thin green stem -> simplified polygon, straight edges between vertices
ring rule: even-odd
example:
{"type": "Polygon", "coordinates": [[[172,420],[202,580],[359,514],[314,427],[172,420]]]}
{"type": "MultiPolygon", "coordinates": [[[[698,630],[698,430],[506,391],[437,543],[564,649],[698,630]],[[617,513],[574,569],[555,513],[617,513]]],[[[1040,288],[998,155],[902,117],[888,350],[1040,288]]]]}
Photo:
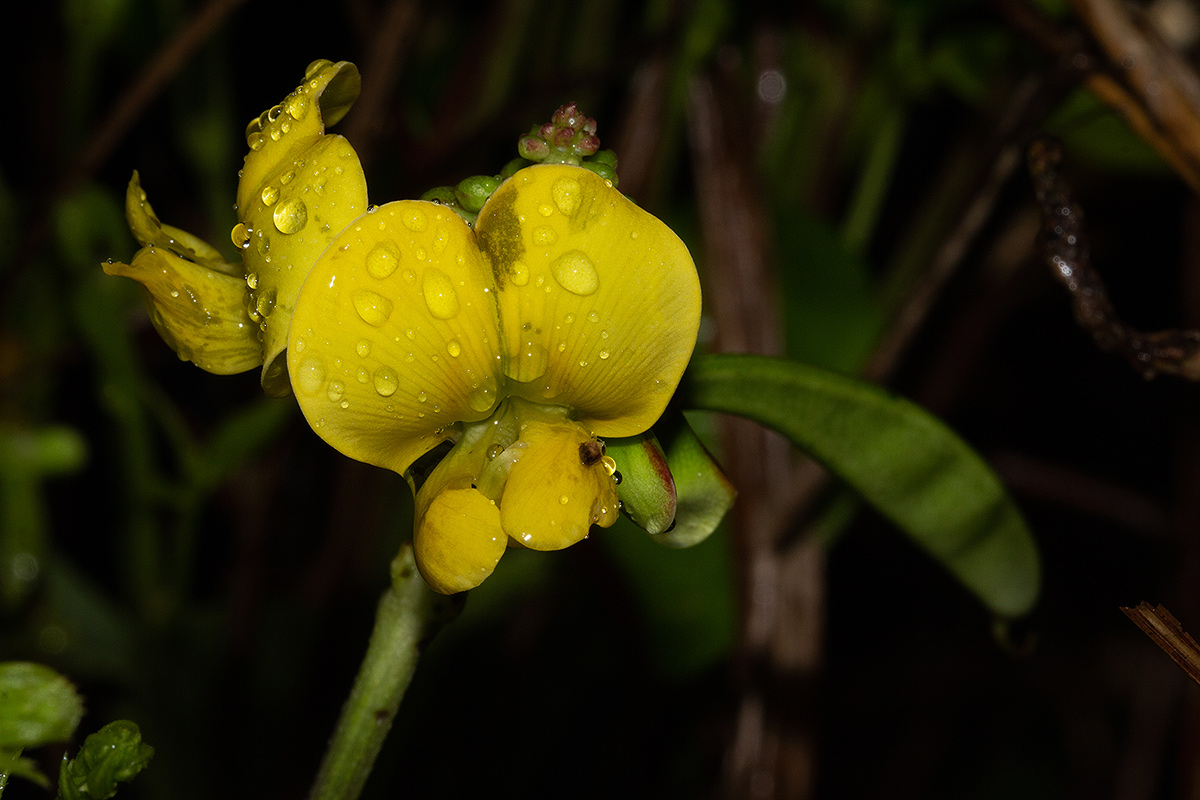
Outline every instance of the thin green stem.
{"type": "Polygon", "coordinates": [[[406,543],[391,564],[392,584],[379,601],[375,624],[365,656],[326,752],[311,793],[310,800],[354,800],[359,797],[414,673],[420,653],[440,628],[456,616],[462,601],[436,594],[427,587],[417,571],[411,545],[406,543]]]}

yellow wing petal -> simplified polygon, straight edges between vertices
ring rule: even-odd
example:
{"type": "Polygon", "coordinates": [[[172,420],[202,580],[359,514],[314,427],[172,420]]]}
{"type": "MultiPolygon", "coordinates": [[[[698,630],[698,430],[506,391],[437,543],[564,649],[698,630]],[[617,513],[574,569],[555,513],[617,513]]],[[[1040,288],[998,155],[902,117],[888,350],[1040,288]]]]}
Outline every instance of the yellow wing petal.
{"type": "Polygon", "coordinates": [[[475,588],[491,574],[506,549],[508,539],[501,527],[499,510],[493,502],[474,489],[449,489],[436,495],[417,527],[414,537],[414,549],[418,567],[427,584],[438,593],[451,594],[475,588]]]}
{"type": "Polygon", "coordinates": [[[243,304],[246,287],[244,281],[194,262],[166,249],[152,246],[138,251],[131,266],[116,261],[101,265],[108,274],[130,277],[142,284],[152,322],[166,343],[183,359],[190,360],[203,369],[218,374],[235,374],[261,365],[262,347],[257,337],[257,327],[248,317],[243,304]]]}
{"type": "Polygon", "coordinates": [[[493,194],[480,213],[474,230],[496,279],[505,354],[505,374],[513,380],[509,391],[538,403],[572,406],[578,419],[602,436],[630,436],[646,430],[661,414],[680,379],[696,341],[700,315],[700,288],[695,268],[686,247],[667,226],[628,200],[598,175],[575,166],[539,165],[520,171],[493,194]]]}
{"type": "Polygon", "coordinates": [[[301,292],[292,323],[287,359],[292,383],[305,416],[320,436],[349,457],[402,472],[418,457],[445,438],[454,423],[488,418],[498,399],[499,348],[493,284],[466,224],[454,212],[430,202],[396,201],[364,215],[338,235],[311,272],[301,292]]]}
{"type": "MultiPolygon", "coordinates": [[[[282,353],[285,348],[293,310],[302,285],[313,265],[335,236],[367,209],[366,181],[359,159],[347,140],[337,135],[310,136],[309,144],[296,151],[265,176],[253,195],[239,205],[240,222],[232,237],[242,248],[247,281],[251,286],[251,317],[262,324],[264,352],[263,387],[268,393],[276,396],[288,394],[289,386],[282,353]]],[[[249,185],[244,174],[241,186],[249,185]]]]}

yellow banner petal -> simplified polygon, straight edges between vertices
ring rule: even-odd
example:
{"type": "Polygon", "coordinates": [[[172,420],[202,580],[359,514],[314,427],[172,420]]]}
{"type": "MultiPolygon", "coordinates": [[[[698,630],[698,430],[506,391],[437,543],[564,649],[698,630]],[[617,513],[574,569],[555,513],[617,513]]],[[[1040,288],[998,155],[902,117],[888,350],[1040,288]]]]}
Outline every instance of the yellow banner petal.
{"type": "Polygon", "coordinates": [[[599,435],[630,436],[646,430],[661,414],[680,379],[696,341],[700,315],[700,289],[695,267],[685,245],[666,225],[628,200],[597,174],[574,166],[540,165],[521,170],[495,192],[478,215],[475,232],[497,282],[499,310],[504,337],[505,373],[511,380],[509,392],[539,403],[571,406],[579,420],[599,435]]]}
{"type": "Polygon", "coordinates": [[[499,340],[491,275],[481,257],[469,227],[453,212],[434,203],[398,200],[362,216],[337,236],[313,269],[301,292],[291,327],[287,361],[293,386],[305,417],[321,437],[349,457],[402,472],[419,456],[449,436],[451,424],[487,419],[498,401],[500,376],[499,340]]]}
{"type": "Polygon", "coordinates": [[[248,318],[243,302],[246,287],[243,280],[194,262],[164,248],[152,246],[138,251],[131,266],[116,261],[102,264],[106,274],[130,277],[142,284],[151,320],[164,341],[183,359],[190,360],[203,369],[218,374],[235,374],[261,365],[262,347],[257,337],[258,327],[248,318]]]}

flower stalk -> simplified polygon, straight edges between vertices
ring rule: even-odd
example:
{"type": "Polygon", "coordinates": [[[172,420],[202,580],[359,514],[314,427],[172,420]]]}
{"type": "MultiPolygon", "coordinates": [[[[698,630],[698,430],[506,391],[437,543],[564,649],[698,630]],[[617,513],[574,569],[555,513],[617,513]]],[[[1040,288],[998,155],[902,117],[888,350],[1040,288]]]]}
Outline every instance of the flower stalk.
{"type": "Polygon", "coordinates": [[[465,596],[449,597],[431,592],[418,573],[411,545],[405,543],[391,565],[391,584],[381,597],[367,651],[327,749],[309,797],[313,800],[356,800],[360,795],[415,671],[420,653],[442,626],[457,616],[465,596]]]}

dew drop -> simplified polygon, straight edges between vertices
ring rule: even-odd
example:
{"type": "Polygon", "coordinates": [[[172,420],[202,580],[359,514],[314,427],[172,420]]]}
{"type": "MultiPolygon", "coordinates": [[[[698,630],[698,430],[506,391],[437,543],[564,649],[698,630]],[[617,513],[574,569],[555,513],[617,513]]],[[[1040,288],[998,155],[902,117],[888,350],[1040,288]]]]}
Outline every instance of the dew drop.
{"type": "Polygon", "coordinates": [[[332,62],[326,59],[317,59],[308,64],[305,71],[305,78],[306,80],[310,79],[318,72],[327,67],[332,65],[332,62]]]}
{"type": "Polygon", "coordinates": [[[327,396],[331,402],[338,402],[344,396],[344,384],[338,380],[331,380],[328,385],[327,392],[327,396]]]}
{"type": "Polygon", "coordinates": [[[504,452],[504,447],[498,443],[493,443],[487,450],[486,456],[489,461],[494,459],[504,452]]]}
{"type": "Polygon", "coordinates": [[[425,272],[422,286],[425,302],[431,314],[437,319],[447,320],[455,317],[459,311],[459,301],[451,280],[445,273],[436,268],[431,268],[425,272]]]}
{"type": "Polygon", "coordinates": [[[304,228],[308,219],[308,211],[303,201],[297,198],[293,198],[276,206],[272,216],[275,226],[282,234],[293,234],[304,228]]]}
{"type": "Polygon", "coordinates": [[[494,390],[487,386],[483,386],[472,392],[468,399],[469,404],[474,411],[481,412],[485,412],[491,410],[495,402],[495,394],[494,390]]]}
{"type": "Polygon", "coordinates": [[[310,101],[308,95],[304,93],[295,92],[286,99],[284,103],[284,108],[291,117],[296,120],[300,120],[304,118],[308,111],[310,106],[310,101]]]}
{"type": "Polygon", "coordinates": [[[539,213],[544,217],[549,217],[553,214],[554,208],[549,204],[544,204],[539,207],[539,213]]]}
{"type": "Polygon", "coordinates": [[[298,388],[304,395],[315,395],[325,383],[326,371],[322,362],[315,358],[311,357],[304,360],[301,364],[295,379],[298,388]]]}
{"type": "Polygon", "coordinates": [[[398,387],[398,382],[396,374],[391,368],[385,366],[379,368],[374,372],[373,379],[374,386],[378,394],[384,397],[388,397],[395,393],[398,387]]]}
{"type": "Polygon", "coordinates": [[[534,242],[539,245],[552,245],[557,239],[557,235],[555,231],[548,226],[540,226],[534,230],[533,235],[534,242]]]}
{"type": "Polygon", "coordinates": [[[261,132],[257,131],[250,134],[247,138],[247,144],[252,151],[256,151],[261,150],[265,143],[265,138],[261,132]]]}
{"type": "Polygon", "coordinates": [[[551,193],[553,202],[560,212],[569,217],[573,216],[578,210],[581,200],[581,186],[574,178],[558,178],[552,186],[551,193]]]}
{"type": "Polygon", "coordinates": [[[371,343],[365,339],[357,341],[356,347],[356,351],[359,356],[365,358],[370,354],[371,348],[371,343]]]}
{"type": "Polygon", "coordinates": [[[402,214],[402,223],[410,230],[416,232],[422,231],[426,229],[428,225],[428,219],[424,211],[417,209],[411,209],[402,214]]]}
{"type": "Polygon", "coordinates": [[[591,311],[588,315],[588,321],[596,324],[599,320],[599,314],[595,311],[591,311]]]}
{"type": "Polygon", "coordinates": [[[232,243],[237,247],[243,249],[248,247],[251,239],[251,231],[245,224],[240,222],[233,227],[231,234],[232,243]]]}
{"type": "Polygon", "coordinates": [[[376,245],[366,256],[366,267],[369,274],[380,281],[393,274],[398,265],[401,254],[399,248],[394,242],[384,241],[376,245]]]}
{"type": "Polygon", "coordinates": [[[551,271],[554,278],[563,288],[572,293],[581,296],[587,296],[593,294],[598,288],[599,283],[598,274],[594,265],[589,257],[579,250],[572,250],[565,253],[555,260],[551,267],[551,271]]]}
{"type": "Polygon", "coordinates": [[[393,306],[392,301],[375,292],[363,289],[356,292],[353,296],[353,304],[356,311],[363,321],[375,327],[380,327],[389,319],[393,306]]]}
{"type": "Polygon", "coordinates": [[[271,206],[278,200],[279,194],[278,190],[274,187],[270,185],[266,185],[261,192],[261,198],[264,206],[271,206]]]}
{"type": "Polygon", "coordinates": [[[601,350],[599,353],[599,359],[603,360],[609,359],[610,355],[609,351],[605,350],[601,350]]]}
{"type": "Polygon", "coordinates": [[[527,284],[529,280],[529,270],[526,264],[521,261],[515,261],[512,265],[511,282],[517,286],[523,286],[527,284]]]}
{"type": "Polygon", "coordinates": [[[264,318],[268,317],[274,309],[276,301],[276,293],[272,290],[268,290],[258,294],[255,305],[258,314],[264,318]]]}
{"type": "Polygon", "coordinates": [[[447,351],[451,357],[458,357],[461,352],[461,347],[458,341],[452,340],[447,343],[447,351]]]}
{"type": "Polygon", "coordinates": [[[365,367],[360,367],[357,373],[357,379],[361,384],[365,384],[369,382],[370,378],[370,374],[365,367]]]}
{"type": "Polygon", "coordinates": [[[569,503],[569,497],[566,495],[562,495],[559,499],[560,505],[565,505],[569,503]]]}
{"type": "Polygon", "coordinates": [[[426,392],[420,391],[417,395],[418,402],[423,403],[427,402],[428,396],[426,392]]]}
{"type": "Polygon", "coordinates": [[[258,284],[258,277],[256,273],[248,273],[245,278],[245,281],[248,287],[252,290],[256,289],[258,284]]]}

